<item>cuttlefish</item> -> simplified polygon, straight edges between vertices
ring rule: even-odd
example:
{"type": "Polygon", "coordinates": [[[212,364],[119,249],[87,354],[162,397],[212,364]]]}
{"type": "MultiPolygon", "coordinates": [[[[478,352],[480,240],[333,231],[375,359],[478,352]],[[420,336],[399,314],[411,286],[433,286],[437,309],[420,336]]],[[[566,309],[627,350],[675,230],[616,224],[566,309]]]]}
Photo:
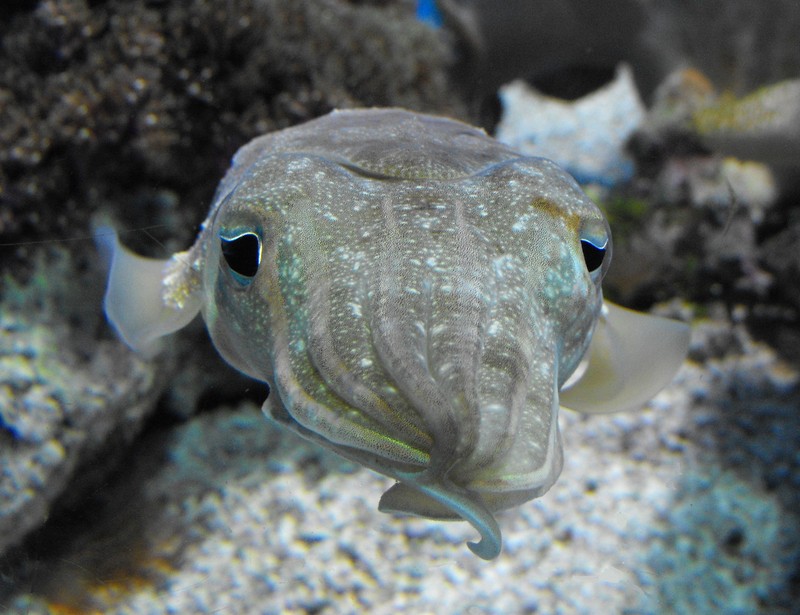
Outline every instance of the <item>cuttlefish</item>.
{"type": "Polygon", "coordinates": [[[480,541],[467,544],[476,555],[489,560],[501,552],[501,531],[493,514],[546,493],[562,469],[562,447],[558,424],[559,406],[593,414],[639,407],[670,381],[688,351],[689,329],[683,323],[630,311],[603,300],[601,282],[611,260],[611,233],[602,213],[570,176],[550,160],[523,156],[473,127],[454,120],[393,109],[342,111],[255,139],[237,151],[193,247],[166,260],[146,259],[126,250],[108,228],[96,234],[111,256],[111,271],[104,305],[107,317],[127,344],[144,355],[156,353],[160,338],[183,327],[201,311],[215,347],[229,364],[271,388],[263,409],[276,422],[325,447],[397,481],[380,499],[379,509],[438,519],[464,519],[480,533],[480,541]]]}

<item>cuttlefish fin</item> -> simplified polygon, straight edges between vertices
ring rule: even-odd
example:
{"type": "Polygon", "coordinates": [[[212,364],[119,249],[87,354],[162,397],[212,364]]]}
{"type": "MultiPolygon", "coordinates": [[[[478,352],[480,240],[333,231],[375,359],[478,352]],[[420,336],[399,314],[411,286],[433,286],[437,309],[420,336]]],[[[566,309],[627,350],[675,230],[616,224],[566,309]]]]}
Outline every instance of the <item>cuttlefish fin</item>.
{"type": "Polygon", "coordinates": [[[153,357],[160,349],[160,338],[185,326],[196,316],[200,309],[200,297],[197,291],[185,293],[179,302],[167,302],[163,283],[174,260],[145,258],[134,253],[121,244],[115,230],[109,226],[99,226],[94,231],[94,239],[104,257],[110,262],[109,278],[104,300],[104,309],[107,317],[122,339],[134,350],[146,357],[153,357]]]}
{"type": "Polygon", "coordinates": [[[585,369],[574,383],[568,382],[560,393],[560,406],[586,413],[603,413],[633,409],[642,405],[669,383],[688,353],[690,330],[687,324],[673,320],[633,311],[606,301],[585,357],[585,369]]]}

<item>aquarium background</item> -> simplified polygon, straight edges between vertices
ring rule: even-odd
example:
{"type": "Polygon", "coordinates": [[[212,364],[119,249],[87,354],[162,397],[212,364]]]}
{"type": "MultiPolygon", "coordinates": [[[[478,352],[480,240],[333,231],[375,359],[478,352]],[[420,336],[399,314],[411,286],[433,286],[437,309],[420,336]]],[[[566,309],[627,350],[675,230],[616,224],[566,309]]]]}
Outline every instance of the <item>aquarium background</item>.
{"type": "Polygon", "coordinates": [[[800,235],[796,206],[800,189],[800,6],[796,1],[514,0],[217,0],[177,2],[52,0],[7,2],[0,7],[0,553],[0,611],[11,613],[796,613],[799,593],[800,394],[798,390],[800,235]],[[201,322],[174,337],[160,356],[144,361],[116,339],[101,311],[106,268],[90,237],[96,220],[113,221],[127,246],[159,258],[190,246],[233,152],[251,138],[342,108],[396,106],[463,119],[534,155],[547,155],[569,170],[606,212],[614,233],[614,257],[605,295],[625,305],[687,320],[694,327],[690,355],[671,385],[638,412],[600,416],[560,413],[566,460],[561,477],[545,496],[497,515],[504,534],[504,553],[490,563],[474,557],[463,544],[476,536],[471,526],[381,514],[376,503],[392,482],[274,427],[260,413],[267,387],[237,374],[216,355],[201,322]]]}

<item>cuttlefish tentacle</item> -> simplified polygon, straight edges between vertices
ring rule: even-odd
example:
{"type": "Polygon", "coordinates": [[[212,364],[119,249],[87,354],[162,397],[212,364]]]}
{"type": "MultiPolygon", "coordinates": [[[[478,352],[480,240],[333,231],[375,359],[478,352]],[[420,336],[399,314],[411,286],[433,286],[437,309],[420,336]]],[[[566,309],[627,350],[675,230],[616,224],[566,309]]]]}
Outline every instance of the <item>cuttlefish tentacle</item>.
{"type": "Polygon", "coordinates": [[[379,503],[379,510],[385,512],[397,512],[408,513],[410,503],[414,502],[414,508],[419,511],[421,516],[436,518],[461,518],[470,523],[481,535],[481,541],[467,543],[470,550],[476,555],[486,560],[491,560],[498,556],[502,547],[502,541],[500,528],[495,518],[478,494],[455,485],[428,469],[420,473],[394,472],[394,478],[404,482],[398,483],[384,493],[379,503]],[[432,505],[428,498],[453,514],[442,514],[442,509],[432,505]]]}

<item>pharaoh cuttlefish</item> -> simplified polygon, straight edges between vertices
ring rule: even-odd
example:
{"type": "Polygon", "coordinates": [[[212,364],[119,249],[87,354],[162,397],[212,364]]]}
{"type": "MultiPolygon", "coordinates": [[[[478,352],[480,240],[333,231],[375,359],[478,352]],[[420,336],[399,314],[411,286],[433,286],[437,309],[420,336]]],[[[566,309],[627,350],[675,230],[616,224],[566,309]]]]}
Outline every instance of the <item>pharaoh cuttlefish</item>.
{"type": "Polygon", "coordinates": [[[560,406],[584,412],[606,412],[640,406],[671,379],[687,352],[690,329],[682,323],[633,312],[603,301],[601,281],[611,259],[611,236],[604,216],[564,171],[548,160],[521,155],[470,126],[457,121],[392,109],[343,111],[255,139],[239,151],[217,191],[208,216],[193,247],[165,261],[141,258],[122,247],[113,232],[97,233],[113,257],[104,309],[127,344],[144,353],[153,352],[160,337],[182,328],[201,311],[215,346],[231,365],[271,387],[264,409],[271,418],[309,439],[398,481],[381,498],[380,509],[439,519],[465,519],[481,533],[481,540],[468,546],[480,557],[491,560],[501,551],[501,533],[493,513],[542,495],[556,481],[563,463],[557,417],[560,406]]]}

